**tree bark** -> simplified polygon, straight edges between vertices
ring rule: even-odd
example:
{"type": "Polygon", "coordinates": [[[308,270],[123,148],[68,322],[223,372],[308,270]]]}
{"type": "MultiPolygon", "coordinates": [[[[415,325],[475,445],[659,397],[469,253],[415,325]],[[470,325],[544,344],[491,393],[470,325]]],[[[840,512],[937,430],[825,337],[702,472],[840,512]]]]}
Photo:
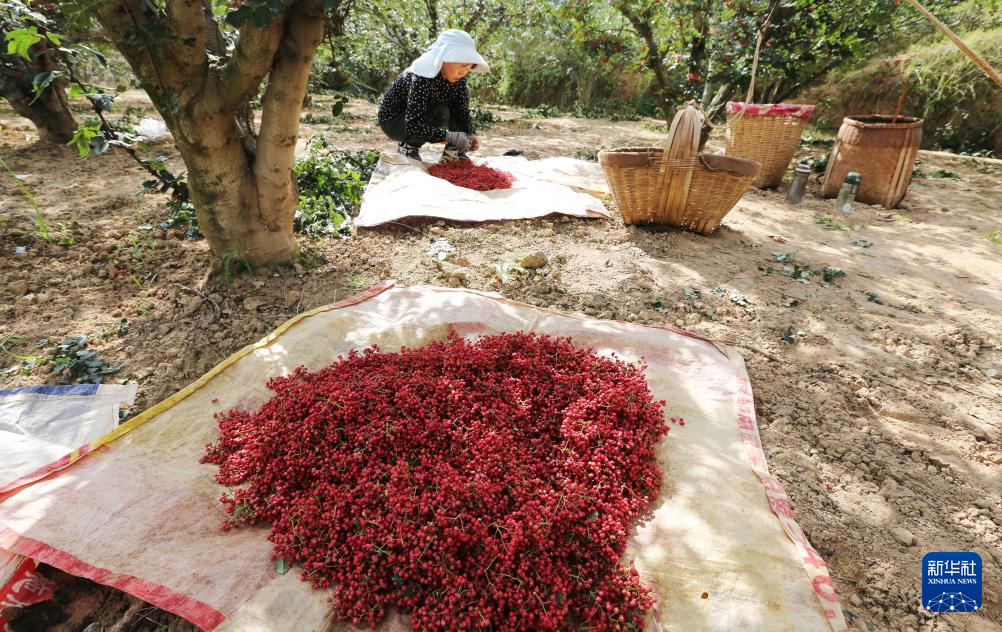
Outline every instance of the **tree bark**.
{"type": "Polygon", "coordinates": [[[429,22],[428,26],[429,42],[434,42],[438,36],[439,30],[439,17],[438,13],[437,0],[425,0],[425,3],[429,22]]]}
{"type": "Polygon", "coordinates": [[[168,0],[164,13],[143,0],[115,0],[98,7],[97,17],[134,69],[173,134],[175,143],[187,168],[190,194],[201,228],[214,255],[223,258],[232,257],[252,265],[288,264],[298,252],[292,224],[299,197],[292,171],[303,100],[306,93],[311,62],[325,29],[320,0],[298,0],[266,27],[243,26],[231,57],[218,64],[210,64],[205,50],[218,55],[219,43],[216,25],[202,0],[168,0]],[[179,39],[172,39],[167,55],[158,57],[155,51],[132,44],[138,31],[156,32],[164,27],[179,39]],[[261,129],[255,143],[253,128],[246,116],[246,105],[267,75],[268,81],[262,103],[261,129]]]}
{"type": "Polygon", "coordinates": [[[688,63],[688,78],[685,94],[686,99],[696,98],[699,92],[698,85],[699,79],[708,80],[704,75],[706,71],[706,50],[708,25],[706,17],[707,12],[701,5],[695,5],[692,10],[692,22],[695,33],[689,43],[690,52],[688,63]],[[690,78],[694,76],[699,78],[695,80],[690,78]]]}
{"type": "Polygon", "coordinates": [[[654,74],[659,90],[662,108],[667,122],[670,123],[674,115],[674,108],[669,99],[671,90],[668,78],[668,74],[663,62],[660,50],[655,39],[652,26],[643,16],[639,15],[624,1],[616,2],[616,7],[630,23],[634,30],[644,42],[646,47],[646,62],[654,74]]]}
{"type": "Polygon", "coordinates": [[[77,125],[70,111],[65,89],[66,81],[61,77],[57,78],[37,95],[34,90],[33,79],[38,73],[54,71],[57,67],[51,53],[51,44],[44,40],[29,48],[30,61],[15,55],[2,55],[4,63],[8,68],[3,72],[0,84],[0,93],[11,105],[18,114],[32,121],[38,131],[41,141],[66,144],[74,134],[77,125]]]}

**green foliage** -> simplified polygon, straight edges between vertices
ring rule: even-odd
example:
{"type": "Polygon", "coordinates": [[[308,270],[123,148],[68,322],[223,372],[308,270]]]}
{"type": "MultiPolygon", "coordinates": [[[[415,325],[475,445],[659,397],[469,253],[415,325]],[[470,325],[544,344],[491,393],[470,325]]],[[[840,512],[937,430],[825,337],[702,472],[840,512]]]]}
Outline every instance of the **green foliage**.
{"type": "MultiPolygon", "coordinates": [[[[0,335],[0,352],[19,360],[19,364],[3,372],[9,374],[16,371],[28,376],[36,369],[44,365],[51,365],[54,374],[60,377],[59,383],[101,384],[107,377],[120,371],[125,364],[121,362],[110,363],[99,357],[97,351],[88,348],[89,343],[98,338],[106,340],[114,335],[122,336],[128,333],[129,325],[127,319],[121,319],[113,328],[105,327],[95,335],[79,335],[69,336],[46,353],[39,355],[20,355],[12,353],[8,348],[23,346],[31,341],[12,334],[0,335]]],[[[49,345],[49,338],[42,338],[33,342],[35,347],[42,348],[49,345]]]]}
{"type": "Polygon", "coordinates": [[[294,170],[300,195],[294,222],[294,229],[314,239],[325,237],[345,237],[350,235],[350,217],[356,211],[366,184],[371,176],[379,157],[378,152],[372,151],[351,152],[335,151],[322,136],[314,136],[308,143],[306,152],[296,163],[294,170]]]}
{"type": "Polygon", "coordinates": [[[32,220],[36,230],[36,236],[48,243],[56,243],[68,247],[73,245],[75,241],[70,229],[60,224],[58,233],[53,232],[47,223],[33,195],[24,182],[9,166],[6,162],[0,159],[0,165],[11,177],[17,185],[22,195],[32,208],[32,220]]]}
{"type": "MultiPolygon", "coordinates": [[[[941,40],[931,45],[913,48],[904,80],[911,88],[909,104],[925,121],[923,144],[959,151],[994,150],[998,155],[1002,149],[1002,103],[996,98],[998,89],[952,42],[941,40]]],[[[1002,27],[986,31],[978,31],[965,37],[968,43],[995,67],[1002,65],[1002,27]]]]}
{"type": "Polygon", "coordinates": [[[553,118],[561,116],[562,114],[558,108],[550,104],[542,104],[541,106],[526,109],[523,113],[522,118],[527,119],[534,119],[553,118]]]}
{"type": "Polygon", "coordinates": [[[1002,231],[995,229],[984,235],[981,238],[991,244],[997,246],[1002,245],[1002,231]]]}
{"type": "Polygon", "coordinates": [[[309,112],[307,112],[301,116],[300,121],[305,124],[324,124],[329,125],[334,122],[334,117],[329,115],[315,115],[309,112]]]}
{"type": "Polygon", "coordinates": [[[331,107],[331,113],[334,118],[341,116],[344,112],[344,109],[348,102],[348,96],[339,93],[333,101],[331,107]]]}
{"type": "MultiPolygon", "coordinates": [[[[145,145],[135,137],[129,109],[117,122],[105,116],[112,108],[118,94],[128,89],[132,82],[123,82],[113,90],[101,86],[98,81],[90,80],[82,69],[91,63],[108,72],[110,60],[102,51],[78,41],[81,35],[74,33],[72,37],[59,34],[61,29],[74,27],[86,32],[93,17],[89,11],[92,7],[82,7],[74,2],[57,5],[53,3],[28,4],[21,0],[0,0],[0,32],[4,32],[9,56],[0,55],[0,81],[24,73],[24,63],[13,63],[10,53],[27,56],[30,46],[46,40],[50,45],[44,51],[58,68],[34,74],[31,84],[36,96],[59,81],[59,89],[68,82],[67,96],[71,99],[85,98],[95,116],[79,125],[68,144],[76,148],[81,158],[104,153],[112,146],[121,147],[154,178],[153,184],[146,182],[143,186],[149,190],[157,188],[183,201],[188,197],[187,185],[182,177],[178,177],[162,166],[162,161],[141,159],[139,152],[145,145]],[[159,161],[161,168],[152,167],[159,161]]],[[[163,47],[170,34],[142,32],[142,36],[150,40],[146,44],[153,48],[163,47]]]]}
{"type": "Polygon", "coordinates": [[[241,243],[237,242],[236,249],[225,253],[222,258],[222,270],[225,283],[227,287],[231,286],[233,277],[235,272],[239,271],[237,264],[241,264],[245,272],[254,277],[254,271],[246,256],[246,253],[241,243]]]}
{"type": "MultiPolygon", "coordinates": [[[[905,92],[904,114],[924,118],[922,146],[973,154],[1002,155],[1002,100],[997,99],[998,87],[949,40],[932,38],[914,45],[901,55],[882,56],[855,70],[835,74],[829,83],[812,92],[819,105],[817,121],[830,132],[838,128],[844,113],[871,112],[894,113],[900,95],[905,92]]],[[[995,67],[1002,66],[1002,26],[987,27],[1002,21],[1002,11],[983,14],[984,27],[961,35],[965,41],[995,67]]]]}
{"type": "Polygon", "coordinates": [[[471,117],[475,130],[483,130],[491,127],[500,122],[500,117],[490,110],[481,106],[476,106],[471,111],[471,117]]]}
{"type": "Polygon", "coordinates": [[[26,28],[15,29],[5,33],[4,38],[7,43],[7,55],[14,55],[22,57],[26,60],[30,58],[28,50],[43,39],[43,35],[39,33],[37,26],[32,25],[26,28]]]}
{"type": "Polygon", "coordinates": [[[287,10],[293,0],[247,0],[225,15],[226,23],[238,28],[248,25],[252,25],[258,28],[266,28],[287,10]]]}
{"type": "Polygon", "coordinates": [[[574,103],[570,111],[571,116],[578,118],[597,119],[608,119],[612,121],[640,121],[642,117],[637,111],[636,105],[622,100],[610,99],[600,105],[586,104],[579,101],[574,103]]]}
{"type": "Polygon", "coordinates": [[[165,206],[165,210],[163,215],[164,219],[159,223],[159,227],[164,230],[178,227],[185,228],[185,238],[189,240],[197,240],[203,237],[198,227],[197,215],[193,205],[190,201],[180,201],[174,198],[170,198],[165,206]]]}
{"type": "Polygon", "coordinates": [[[61,383],[101,384],[107,376],[118,372],[123,368],[124,362],[109,363],[104,359],[97,357],[97,351],[87,348],[91,338],[87,336],[70,336],[60,344],[56,346],[50,358],[55,373],[63,376],[61,383]]]}
{"type": "Polygon", "coordinates": [[[84,158],[91,154],[98,155],[105,152],[109,146],[107,140],[102,131],[102,124],[100,120],[95,119],[91,119],[80,125],[78,127],[70,141],[67,144],[76,148],[80,157],[84,158]]]}
{"type": "Polygon", "coordinates": [[[824,213],[815,213],[813,217],[814,222],[826,230],[834,230],[847,232],[851,230],[850,226],[844,222],[824,213]]]}

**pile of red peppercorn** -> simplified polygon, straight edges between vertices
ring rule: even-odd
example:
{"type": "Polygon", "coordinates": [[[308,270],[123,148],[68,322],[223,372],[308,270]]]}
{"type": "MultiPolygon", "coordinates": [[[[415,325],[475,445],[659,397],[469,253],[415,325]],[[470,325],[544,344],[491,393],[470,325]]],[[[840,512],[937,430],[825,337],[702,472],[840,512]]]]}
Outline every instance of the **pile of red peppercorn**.
{"type": "Polygon", "coordinates": [[[486,165],[478,165],[468,160],[457,160],[450,163],[433,165],[428,172],[433,176],[444,179],[455,185],[480,191],[485,191],[510,188],[515,179],[511,173],[493,168],[486,165]]]}
{"type": "Polygon", "coordinates": [[[313,373],[300,368],[267,384],[276,394],[257,412],[232,410],[217,417],[221,435],[202,460],[219,465],[217,481],[234,489],[221,499],[230,516],[223,529],[242,523],[269,522],[275,557],[303,566],[302,578],[317,588],[333,588],[331,602],[337,618],[376,625],[393,605],[408,613],[415,630],[640,630],[654,600],[633,567],[622,562],[629,530],[656,497],[663,478],[655,457],[655,445],[667,431],[663,401],[653,400],[642,367],[573,347],[569,340],[516,332],[467,341],[456,337],[392,354],[369,348],[313,373]]]}

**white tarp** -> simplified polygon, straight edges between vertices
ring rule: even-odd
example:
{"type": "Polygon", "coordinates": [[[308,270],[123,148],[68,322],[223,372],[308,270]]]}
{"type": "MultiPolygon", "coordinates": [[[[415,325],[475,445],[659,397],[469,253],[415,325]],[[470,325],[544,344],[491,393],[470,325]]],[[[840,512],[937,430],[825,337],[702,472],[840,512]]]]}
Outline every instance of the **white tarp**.
{"type": "Polygon", "coordinates": [[[429,217],[471,222],[522,219],[540,217],[556,213],[580,217],[612,217],[601,200],[584,191],[599,193],[607,190],[599,165],[568,158],[561,158],[531,161],[518,157],[496,157],[477,161],[511,172],[517,178],[510,189],[481,192],[454,185],[427,172],[431,164],[407,159],[401,155],[384,152],[365,191],[355,224],[360,227],[371,227],[409,217],[429,217]]]}
{"type": "Polygon", "coordinates": [[[87,384],[60,386],[39,386],[4,390],[0,390],[0,486],[1,493],[42,477],[50,471],[46,466],[68,459],[72,453],[112,430],[118,424],[121,405],[130,406],[134,401],[137,387],[135,383],[126,385],[101,385],[87,384]]]}

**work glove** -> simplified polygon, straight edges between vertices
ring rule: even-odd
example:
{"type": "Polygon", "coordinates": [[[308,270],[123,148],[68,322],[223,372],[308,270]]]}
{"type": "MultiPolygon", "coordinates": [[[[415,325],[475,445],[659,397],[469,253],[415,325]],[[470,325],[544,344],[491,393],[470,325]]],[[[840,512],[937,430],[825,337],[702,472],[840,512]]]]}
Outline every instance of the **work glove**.
{"type": "Polygon", "coordinates": [[[463,132],[455,131],[446,131],[446,143],[457,149],[461,152],[466,152],[471,150],[472,144],[471,137],[463,132]]]}

